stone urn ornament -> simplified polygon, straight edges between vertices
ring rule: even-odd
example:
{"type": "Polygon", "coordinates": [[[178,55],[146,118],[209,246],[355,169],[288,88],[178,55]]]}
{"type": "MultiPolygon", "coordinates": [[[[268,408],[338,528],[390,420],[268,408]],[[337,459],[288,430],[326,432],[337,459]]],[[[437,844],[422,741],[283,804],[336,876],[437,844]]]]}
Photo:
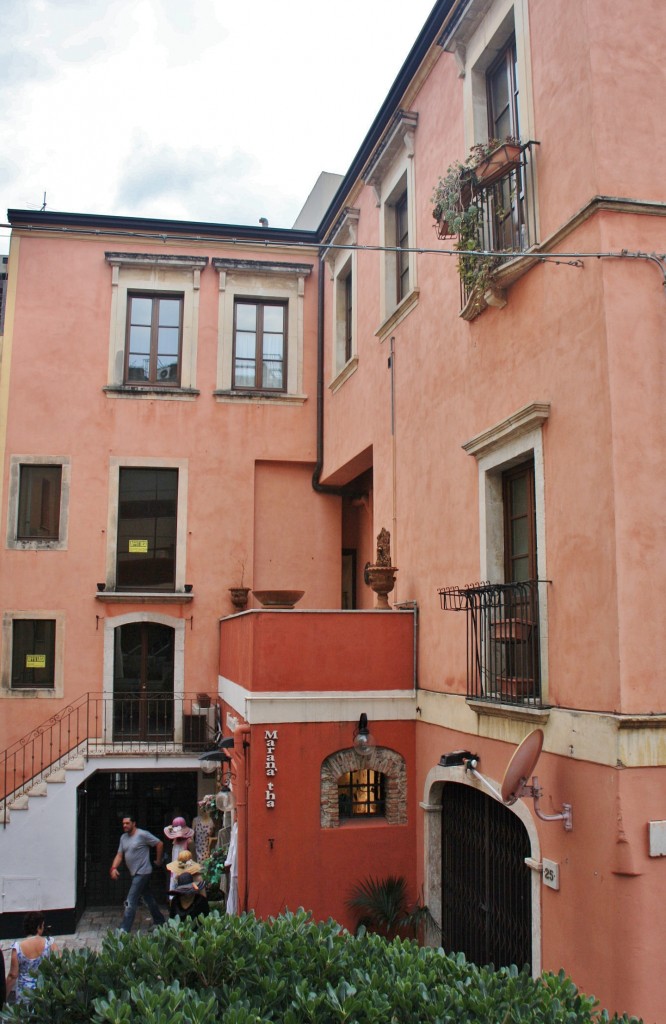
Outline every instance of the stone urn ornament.
{"type": "Polygon", "coordinates": [[[377,537],[376,563],[366,563],[364,574],[364,581],[377,595],[377,608],[386,609],[390,608],[387,595],[395,588],[395,575],[399,569],[391,565],[390,544],[390,533],[383,527],[377,537]]]}

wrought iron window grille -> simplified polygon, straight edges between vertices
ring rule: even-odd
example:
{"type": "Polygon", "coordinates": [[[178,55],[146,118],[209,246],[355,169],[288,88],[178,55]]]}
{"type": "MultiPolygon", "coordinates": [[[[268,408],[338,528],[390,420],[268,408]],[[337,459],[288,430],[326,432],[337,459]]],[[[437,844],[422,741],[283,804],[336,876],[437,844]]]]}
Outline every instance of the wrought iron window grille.
{"type": "Polygon", "coordinates": [[[548,581],[530,580],[510,583],[482,583],[442,588],[439,592],[442,610],[466,611],[467,633],[467,698],[494,703],[504,703],[542,707],[540,657],[539,585],[548,581]]]}

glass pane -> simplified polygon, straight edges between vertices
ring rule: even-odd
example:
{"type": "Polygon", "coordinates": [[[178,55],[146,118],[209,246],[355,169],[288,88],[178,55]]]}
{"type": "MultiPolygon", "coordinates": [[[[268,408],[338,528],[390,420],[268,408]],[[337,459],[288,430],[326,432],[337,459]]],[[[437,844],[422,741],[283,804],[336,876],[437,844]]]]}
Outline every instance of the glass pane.
{"type": "Polygon", "coordinates": [[[149,372],[149,357],[137,356],[129,355],[128,362],[128,380],[147,380],[149,372]]]}
{"type": "Polygon", "coordinates": [[[518,556],[527,555],[529,548],[529,534],[527,517],[521,517],[513,521],[512,526],[512,549],[514,556],[518,556]]]}
{"type": "Polygon", "coordinates": [[[283,367],[281,362],[270,362],[264,361],[263,366],[263,379],[262,383],[264,387],[274,389],[281,389],[283,386],[283,367]]]}
{"type": "Polygon", "coordinates": [[[238,332],[236,336],[236,356],[240,359],[254,359],[255,355],[256,341],[256,334],[242,333],[238,332]]]}
{"type": "Polygon", "coordinates": [[[514,516],[527,513],[527,475],[524,474],[514,479],[511,483],[511,490],[512,512],[514,516]]]}
{"type": "Polygon", "coordinates": [[[17,688],[51,688],[54,684],[55,624],[55,620],[29,620],[14,620],[12,635],[12,673],[11,686],[17,688]]]}
{"type": "Polygon", "coordinates": [[[529,558],[526,554],[526,556],[514,559],[512,565],[513,565],[512,582],[523,582],[529,580],[530,576],[529,569],[529,558]]]}
{"type": "Polygon", "coordinates": [[[264,331],[282,333],[284,328],[284,306],[264,306],[264,331]]]}
{"type": "Polygon", "coordinates": [[[255,331],[257,318],[257,306],[252,304],[239,303],[236,307],[236,325],[238,330],[255,331]]]}
{"type": "Polygon", "coordinates": [[[38,539],[43,540],[58,539],[59,535],[61,484],[62,466],[25,466],[21,467],[20,475],[17,538],[22,539],[38,539]]]}
{"type": "Polygon", "coordinates": [[[509,86],[507,70],[507,66],[503,63],[497,70],[492,77],[490,85],[493,112],[496,117],[509,106],[509,86]]]}
{"type": "Polygon", "coordinates": [[[130,329],[130,334],[129,347],[131,352],[138,353],[150,353],[150,340],[151,334],[150,327],[138,326],[132,326],[130,329]]]}
{"type": "Polygon", "coordinates": [[[157,378],[159,382],[177,382],[178,378],[178,362],[170,356],[157,357],[157,378]]]}
{"type": "Polygon", "coordinates": [[[254,360],[237,359],[235,366],[235,378],[234,382],[237,387],[255,387],[255,364],[254,360]]]}
{"type": "Polygon", "coordinates": [[[177,355],[179,348],[179,329],[171,327],[160,327],[158,333],[158,353],[164,355],[177,355]]]}
{"type": "Polygon", "coordinates": [[[270,334],[264,333],[263,338],[263,356],[266,358],[274,358],[281,359],[283,352],[283,334],[270,334]]]}
{"type": "Polygon", "coordinates": [[[139,589],[172,589],[175,584],[175,550],[178,472],[170,469],[120,469],[117,557],[117,586],[139,589]]]}
{"type": "Polygon", "coordinates": [[[132,325],[150,325],[152,316],[152,299],[144,297],[133,297],[131,301],[131,312],[130,321],[132,325]]]}
{"type": "Polygon", "coordinates": [[[181,302],[177,299],[161,299],[159,302],[159,326],[169,326],[178,328],[180,324],[180,314],[181,302]]]}

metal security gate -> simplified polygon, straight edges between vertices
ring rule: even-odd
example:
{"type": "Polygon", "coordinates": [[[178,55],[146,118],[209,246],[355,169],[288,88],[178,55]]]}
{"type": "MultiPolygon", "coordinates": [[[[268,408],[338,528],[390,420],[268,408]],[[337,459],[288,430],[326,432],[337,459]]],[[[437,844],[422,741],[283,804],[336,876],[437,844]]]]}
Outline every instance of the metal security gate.
{"type": "Polygon", "coordinates": [[[443,786],[442,807],[442,943],[445,950],[451,952],[462,951],[469,960],[480,965],[492,963],[496,967],[512,964],[531,966],[531,873],[524,859],[530,855],[529,837],[518,817],[501,803],[469,786],[451,783],[443,786]]]}

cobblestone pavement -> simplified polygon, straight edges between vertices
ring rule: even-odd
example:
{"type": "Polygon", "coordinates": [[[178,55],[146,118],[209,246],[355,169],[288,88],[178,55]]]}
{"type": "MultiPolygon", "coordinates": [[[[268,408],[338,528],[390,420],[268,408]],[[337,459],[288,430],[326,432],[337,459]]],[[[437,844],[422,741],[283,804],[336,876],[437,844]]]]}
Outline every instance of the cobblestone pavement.
{"type": "MultiPolygon", "coordinates": [[[[94,908],[85,911],[80,919],[75,933],[66,935],[52,935],[53,940],[61,951],[65,949],[80,949],[86,947],[93,949],[99,949],[107,932],[118,928],[122,917],[123,906],[94,908]]],[[[132,931],[147,932],[152,924],[152,918],[145,907],[141,906],[137,912],[132,931]]],[[[16,938],[0,939],[0,945],[4,954],[6,969],[8,969],[11,955],[11,947],[16,938]]],[[[167,914],[166,908],[162,908],[164,914],[167,914]]],[[[20,939],[25,936],[16,936],[20,939]]]]}

